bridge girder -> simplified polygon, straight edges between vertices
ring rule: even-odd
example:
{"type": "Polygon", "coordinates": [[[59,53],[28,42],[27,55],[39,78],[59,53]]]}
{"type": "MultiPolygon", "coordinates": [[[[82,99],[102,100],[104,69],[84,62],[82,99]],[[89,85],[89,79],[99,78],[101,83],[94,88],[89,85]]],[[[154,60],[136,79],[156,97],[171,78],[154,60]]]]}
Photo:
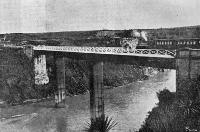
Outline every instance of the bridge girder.
{"type": "Polygon", "coordinates": [[[175,58],[155,58],[147,57],[129,56],[112,55],[108,55],[100,54],[102,55],[97,54],[93,54],[77,53],[62,52],[42,51],[35,51],[35,53],[34,53],[36,56],[40,54],[52,55],[56,53],[57,56],[70,58],[76,60],[84,60],[96,62],[96,61],[109,62],[117,64],[126,64],[140,66],[144,66],[157,68],[170,69],[175,69],[175,58]]]}

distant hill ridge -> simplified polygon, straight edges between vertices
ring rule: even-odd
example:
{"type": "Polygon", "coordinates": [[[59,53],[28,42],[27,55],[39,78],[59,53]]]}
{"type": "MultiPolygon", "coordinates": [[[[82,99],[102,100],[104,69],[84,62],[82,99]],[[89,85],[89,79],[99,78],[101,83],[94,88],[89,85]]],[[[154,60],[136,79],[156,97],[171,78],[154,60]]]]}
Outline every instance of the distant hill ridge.
{"type": "MultiPolygon", "coordinates": [[[[80,43],[88,43],[87,40],[92,39],[95,41],[96,41],[100,38],[97,37],[98,32],[106,31],[106,32],[111,35],[108,37],[112,37],[112,35],[116,36],[116,34],[125,34],[126,31],[129,31],[127,30],[96,30],[92,31],[76,31],[56,32],[36,33],[18,33],[0,34],[1,41],[3,39],[7,40],[5,41],[9,41],[12,43],[21,43],[22,41],[39,40],[47,40],[60,43],[64,45],[76,45],[77,41],[84,40],[81,42],[77,42],[80,43]],[[6,35],[6,39],[5,37],[6,35]]],[[[148,34],[148,38],[149,40],[160,39],[172,39],[191,38],[200,38],[200,25],[196,26],[192,26],[180,27],[168,28],[148,29],[137,29],[139,30],[146,31],[148,34]]]]}

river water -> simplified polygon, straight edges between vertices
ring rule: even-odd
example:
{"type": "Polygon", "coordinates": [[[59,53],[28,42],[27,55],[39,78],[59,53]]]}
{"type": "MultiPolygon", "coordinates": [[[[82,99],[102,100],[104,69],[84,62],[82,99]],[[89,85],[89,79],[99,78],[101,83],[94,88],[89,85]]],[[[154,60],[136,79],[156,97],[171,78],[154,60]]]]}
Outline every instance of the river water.
{"type": "MultiPolygon", "coordinates": [[[[175,71],[171,70],[172,71],[160,72],[154,76],[149,78],[149,80],[141,81],[129,84],[125,86],[118,87],[113,89],[106,90],[105,93],[105,114],[108,115],[114,119],[118,124],[114,129],[113,127],[113,131],[118,132],[128,132],[138,130],[146,117],[148,112],[149,111],[155,106],[158,101],[156,94],[156,92],[157,92],[165,88],[169,89],[170,91],[175,92],[176,88],[175,84],[176,76],[175,71]]],[[[89,96],[87,95],[81,95],[83,96],[78,96],[70,99],[67,103],[69,106],[69,111],[68,124],[70,129],[75,130],[82,129],[84,124],[82,124],[88,120],[89,120],[89,96]]]]}
{"type": "MultiPolygon", "coordinates": [[[[113,128],[112,132],[133,132],[139,129],[146,117],[149,111],[154,107],[158,101],[156,93],[165,88],[169,89],[170,91],[175,92],[175,86],[176,74],[174,70],[168,70],[170,71],[161,72],[151,77],[147,80],[135,82],[128,85],[110,89],[105,90],[105,114],[114,119],[118,124],[113,128]]],[[[89,121],[90,117],[89,108],[89,94],[67,97],[64,108],[56,109],[48,105],[41,105],[27,106],[23,106],[24,111],[33,111],[28,114],[15,120],[8,120],[0,123],[0,128],[8,128],[26,132],[81,132],[89,121]]]]}

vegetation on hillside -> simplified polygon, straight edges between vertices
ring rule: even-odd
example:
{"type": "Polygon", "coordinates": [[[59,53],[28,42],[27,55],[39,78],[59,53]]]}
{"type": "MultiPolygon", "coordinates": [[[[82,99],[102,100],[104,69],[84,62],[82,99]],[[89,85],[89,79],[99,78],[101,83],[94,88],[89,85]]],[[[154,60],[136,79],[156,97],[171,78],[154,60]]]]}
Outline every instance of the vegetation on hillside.
{"type": "Polygon", "coordinates": [[[19,102],[23,102],[23,100],[30,98],[34,98],[38,95],[37,94],[34,88],[34,74],[32,70],[33,65],[32,64],[30,60],[20,51],[13,50],[9,49],[2,49],[4,50],[0,50],[0,98],[5,101],[12,104],[19,102]]]}
{"type": "Polygon", "coordinates": [[[139,132],[174,132],[195,131],[199,131],[200,129],[200,80],[196,80],[190,81],[187,80],[182,82],[179,88],[180,89],[177,93],[172,93],[166,89],[162,91],[161,91],[157,94],[159,101],[159,102],[156,107],[153,108],[151,112],[149,112],[149,114],[144,123],[140,129],[139,132]]]}

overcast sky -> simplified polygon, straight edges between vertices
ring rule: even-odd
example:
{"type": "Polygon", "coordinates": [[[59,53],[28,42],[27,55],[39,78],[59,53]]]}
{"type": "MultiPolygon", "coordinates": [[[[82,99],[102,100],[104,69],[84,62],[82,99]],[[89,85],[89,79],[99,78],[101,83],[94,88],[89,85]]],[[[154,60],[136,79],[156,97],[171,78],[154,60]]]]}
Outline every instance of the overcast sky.
{"type": "Polygon", "coordinates": [[[200,25],[200,0],[0,0],[0,33],[19,32],[38,32],[61,31],[70,31],[74,30],[78,31],[83,30],[116,29],[122,29],[145,28],[152,28],[185,26],[194,25],[200,25]]]}

